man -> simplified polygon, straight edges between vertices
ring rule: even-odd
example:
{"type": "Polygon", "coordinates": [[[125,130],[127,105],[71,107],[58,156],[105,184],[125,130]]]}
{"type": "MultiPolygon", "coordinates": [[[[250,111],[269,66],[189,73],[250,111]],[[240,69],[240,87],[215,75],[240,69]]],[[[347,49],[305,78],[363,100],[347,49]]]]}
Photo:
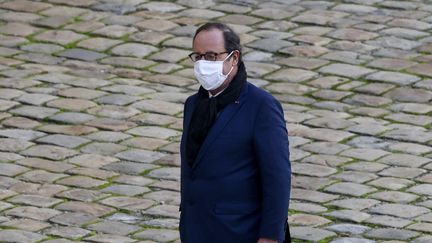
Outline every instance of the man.
{"type": "Polygon", "coordinates": [[[193,52],[189,55],[194,63],[194,73],[201,86],[198,92],[185,101],[183,134],[181,144],[181,203],[180,234],[182,243],[271,243],[282,242],[285,238],[285,232],[291,180],[291,169],[289,160],[288,137],[281,105],[268,93],[248,83],[245,67],[241,59],[241,49],[239,37],[227,25],[219,23],[207,23],[197,30],[193,39],[193,52]]]}

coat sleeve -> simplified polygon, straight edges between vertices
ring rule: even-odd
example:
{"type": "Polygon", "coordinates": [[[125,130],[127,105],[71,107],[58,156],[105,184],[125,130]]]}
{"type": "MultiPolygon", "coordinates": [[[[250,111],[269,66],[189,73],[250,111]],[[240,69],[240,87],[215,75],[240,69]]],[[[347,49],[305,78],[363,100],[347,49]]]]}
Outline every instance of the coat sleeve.
{"type": "Polygon", "coordinates": [[[285,224],[287,218],[289,202],[291,182],[291,167],[289,159],[289,150],[288,133],[286,127],[282,108],[279,102],[273,97],[269,95],[265,97],[258,110],[257,117],[255,118],[253,143],[260,173],[262,196],[262,218],[260,228],[260,237],[268,238],[276,240],[283,240],[285,224]]]}

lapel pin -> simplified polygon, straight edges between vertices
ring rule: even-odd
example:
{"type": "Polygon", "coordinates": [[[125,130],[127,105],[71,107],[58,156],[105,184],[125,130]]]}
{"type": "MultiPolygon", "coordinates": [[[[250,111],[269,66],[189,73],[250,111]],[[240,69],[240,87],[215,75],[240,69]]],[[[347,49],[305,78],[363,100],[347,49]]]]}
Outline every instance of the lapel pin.
{"type": "Polygon", "coordinates": [[[236,99],[235,104],[239,104],[239,101],[237,100],[236,99]]]}

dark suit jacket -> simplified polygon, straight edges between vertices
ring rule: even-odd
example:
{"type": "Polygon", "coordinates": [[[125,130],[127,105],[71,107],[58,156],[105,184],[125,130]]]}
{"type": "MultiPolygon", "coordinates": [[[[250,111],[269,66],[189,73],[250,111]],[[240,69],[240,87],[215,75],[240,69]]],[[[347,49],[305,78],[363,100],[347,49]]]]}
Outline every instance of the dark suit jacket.
{"type": "Polygon", "coordinates": [[[223,109],[210,130],[194,162],[192,167],[186,162],[186,137],[197,97],[196,93],[185,101],[183,137],[181,143],[181,203],[180,234],[182,243],[256,243],[259,237],[278,239],[281,243],[284,238],[284,228],[286,220],[289,201],[291,178],[291,170],[289,158],[288,137],[281,105],[272,95],[248,83],[242,89],[239,99],[223,109]]]}

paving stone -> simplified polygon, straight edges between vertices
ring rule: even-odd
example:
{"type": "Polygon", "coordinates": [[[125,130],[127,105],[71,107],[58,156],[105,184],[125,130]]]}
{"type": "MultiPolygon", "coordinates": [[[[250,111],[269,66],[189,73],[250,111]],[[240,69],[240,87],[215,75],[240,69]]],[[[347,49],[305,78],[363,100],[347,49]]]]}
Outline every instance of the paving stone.
{"type": "Polygon", "coordinates": [[[266,77],[266,78],[279,81],[288,82],[292,82],[297,83],[295,82],[300,82],[313,78],[317,76],[317,73],[300,69],[283,69],[271,74],[271,75],[266,77]]]}
{"type": "Polygon", "coordinates": [[[383,106],[391,103],[392,101],[391,99],[383,97],[378,96],[366,95],[361,94],[357,94],[353,96],[344,100],[346,102],[353,105],[362,106],[383,106]]]}
{"type": "Polygon", "coordinates": [[[67,30],[51,30],[44,32],[33,37],[37,40],[43,41],[50,42],[62,45],[66,45],[72,42],[73,42],[77,41],[86,37],[85,35],[78,34],[74,32],[67,30]]]}
{"type": "Polygon", "coordinates": [[[93,38],[84,40],[78,43],[77,46],[80,47],[97,51],[102,52],[107,50],[114,46],[119,44],[123,41],[106,38],[97,37],[99,38],[93,38]]]}
{"type": "Polygon", "coordinates": [[[411,225],[406,228],[413,230],[424,232],[428,232],[428,233],[432,232],[432,224],[430,223],[418,223],[411,225]]]}
{"type": "Polygon", "coordinates": [[[45,132],[52,133],[57,133],[69,135],[73,136],[77,136],[86,134],[97,131],[97,129],[90,127],[79,125],[47,125],[43,126],[38,128],[38,129],[45,132]]]}
{"type": "Polygon", "coordinates": [[[34,21],[41,18],[41,16],[33,13],[25,12],[16,12],[10,11],[8,12],[3,12],[1,16],[0,17],[2,20],[12,22],[29,22],[34,21]]]}
{"type": "Polygon", "coordinates": [[[148,176],[155,178],[180,181],[180,170],[177,168],[173,167],[171,168],[165,168],[157,169],[153,170],[148,173],[148,176]]]}
{"type": "Polygon", "coordinates": [[[379,175],[384,176],[391,176],[401,178],[406,178],[411,179],[416,177],[426,172],[425,170],[421,169],[414,168],[400,167],[392,167],[379,172],[379,175]]]}
{"type": "Polygon", "coordinates": [[[308,138],[326,141],[333,142],[338,142],[349,138],[353,136],[354,134],[347,132],[340,131],[322,128],[317,128],[309,129],[311,128],[306,129],[304,128],[302,129],[292,129],[292,135],[296,135],[301,136],[308,138]],[[329,136],[330,132],[333,135],[329,136]]]}
{"type": "Polygon", "coordinates": [[[345,151],[341,153],[341,155],[349,157],[352,157],[357,159],[369,161],[373,161],[379,158],[389,154],[388,152],[382,150],[376,149],[368,149],[357,148],[353,149],[350,149],[345,151]]]}
{"type": "Polygon", "coordinates": [[[70,88],[68,89],[60,90],[58,94],[62,96],[74,98],[85,99],[92,99],[97,98],[101,96],[106,95],[107,93],[102,91],[96,90],[87,89],[83,88],[70,88]]]}
{"type": "Polygon", "coordinates": [[[387,215],[410,219],[411,218],[430,212],[430,210],[424,207],[415,206],[411,205],[399,204],[380,204],[382,205],[377,205],[372,208],[368,210],[372,213],[387,215]]]}
{"type": "Polygon", "coordinates": [[[261,39],[254,41],[251,43],[247,44],[247,46],[255,48],[268,52],[276,52],[284,48],[285,47],[293,46],[293,43],[285,40],[276,39],[264,38],[266,39],[261,39]]]}
{"type": "Polygon", "coordinates": [[[179,219],[180,218],[180,214],[178,210],[178,206],[164,205],[158,205],[141,212],[144,215],[149,215],[159,217],[166,217],[179,219]]]}
{"type": "Polygon", "coordinates": [[[43,222],[35,220],[29,219],[12,219],[14,220],[7,221],[1,224],[3,226],[15,228],[20,230],[29,231],[35,232],[40,231],[46,228],[50,227],[50,224],[43,222]]]}
{"type": "Polygon", "coordinates": [[[150,163],[155,161],[163,157],[164,155],[160,153],[146,150],[136,149],[131,149],[123,152],[117,153],[115,156],[121,159],[122,159],[144,163],[150,163]]]}
{"type": "Polygon", "coordinates": [[[294,199],[298,199],[305,200],[311,202],[319,202],[321,203],[331,201],[336,199],[340,196],[328,194],[311,190],[297,189],[293,188],[291,198],[294,199]]]}
{"type": "Polygon", "coordinates": [[[17,36],[27,36],[35,33],[41,30],[38,28],[33,27],[33,26],[21,23],[8,23],[6,24],[1,26],[0,29],[0,33],[17,36]]]}
{"type": "Polygon", "coordinates": [[[91,33],[104,36],[111,38],[120,38],[123,36],[128,35],[134,33],[138,31],[139,30],[133,27],[127,27],[119,25],[111,25],[96,30],[91,32],[91,33]]]}
{"type": "Polygon", "coordinates": [[[123,119],[136,115],[140,113],[138,110],[133,108],[120,106],[112,105],[101,105],[87,110],[88,113],[93,114],[99,116],[109,117],[115,119],[123,119]]]}
{"type": "Polygon", "coordinates": [[[58,53],[59,56],[68,58],[81,60],[86,61],[94,61],[106,57],[107,55],[97,52],[87,50],[78,48],[72,48],[74,49],[69,49],[65,51],[58,53]]]}
{"type": "Polygon", "coordinates": [[[92,202],[106,197],[110,195],[108,194],[97,191],[84,189],[80,189],[76,188],[76,189],[67,190],[60,193],[56,194],[57,197],[63,197],[69,199],[81,201],[86,202],[92,202]]]}
{"type": "Polygon", "coordinates": [[[88,229],[93,230],[98,232],[114,234],[115,235],[121,235],[125,236],[131,233],[140,229],[142,229],[140,227],[132,225],[119,222],[105,220],[101,222],[87,226],[88,229]]]}
{"type": "Polygon", "coordinates": [[[134,102],[140,99],[139,97],[126,95],[116,94],[111,94],[113,95],[109,95],[96,99],[95,101],[99,103],[112,105],[116,105],[123,106],[134,102]]]}
{"type": "Polygon", "coordinates": [[[105,156],[97,154],[83,154],[69,159],[68,162],[74,164],[85,167],[92,168],[99,168],[105,165],[118,161],[118,159],[113,157],[105,156]]]}
{"type": "Polygon", "coordinates": [[[52,135],[46,136],[37,140],[39,142],[56,145],[69,148],[74,148],[83,144],[90,142],[90,140],[83,138],[75,136],[70,136],[66,135],[54,134],[56,135],[52,135]]]}
{"type": "MultiPolygon", "coordinates": [[[[152,206],[155,202],[151,200],[138,198],[122,196],[117,196],[119,197],[112,197],[99,201],[103,204],[117,208],[126,210],[136,212],[146,209],[152,206]]],[[[177,206],[177,210],[178,212],[178,208],[177,206]]]]}
{"type": "Polygon", "coordinates": [[[413,239],[413,243],[426,243],[430,241],[431,239],[432,241],[432,236],[426,236],[422,237],[419,237],[414,240],[413,239]]]}
{"type": "Polygon", "coordinates": [[[300,226],[309,226],[314,227],[330,223],[331,221],[325,218],[319,216],[304,214],[293,214],[288,218],[289,222],[290,225],[295,226],[293,225],[300,226]]]}
{"type": "Polygon", "coordinates": [[[171,75],[166,75],[161,74],[157,75],[154,75],[145,77],[145,80],[151,81],[157,83],[165,84],[168,85],[181,87],[186,86],[193,84],[197,83],[196,82],[194,79],[188,78],[184,78],[171,75]]]}
{"type": "Polygon", "coordinates": [[[150,179],[145,177],[137,176],[125,175],[123,174],[113,179],[114,183],[115,182],[132,185],[143,186],[153,183],[153,180],[150,179]]]}
{"type": "Polygon", "coordinates": [[[179,238],[179,234],[178,232],[173,230],[153,229],[148,229],[134,235],[134,237],[141,239],[153,240],[159,242],[169,242],[179,238]]]}
{"type": "MultiPolygon", "coordinates": [[[[114,85],[110,86],[102,88],[103,90],[115,93],[121,93],[132,96],[138,96],[148,94],[155,92],[154,90],[148,88],[136,86],[128,85],[114,85]]],[[[104,99],[108,99],[105,97],[111,97],[109,96],[105,96],[103,97],[98,99],[100,100],[104,98],[104,99]]]]}
{"type": "Polygon", "coordinates": [[[54,209],[46,208],[41,208],[29,206],[19,206],[7,211],[6,210],[6,215],[14,216],[16,217],[27,218],[36,220],[45,221],[55,216],[62,214],[60,211],[54,209]]]}
{"type": "Polygon", "coordinates": [[[42,196],[36,195],[27,195],[23,194],[25,195],[19,195],[7,200],[10,202],[18,204],[22,204],[31,206],[44,207],[51,207],[56,204],[57,204],[63,201],[62,200],[49,197],[42,196]]]}
{"type": "Polygon", "coordinates": [[[136,126],[136,124],[132,122],[130,122],[119,120],[107,118],[99,118],[95,119],[90,122],[86,123],[86,125],[113,131],[122,131],[130,129],[136,126]]]}
{"type": "MultiPolygon", "coordinates": [[[[289,47],[282,48],[282,45],[281,47],[282,49],[278,49],[279,52],[290,55],[291,56],[309,58],[318,57],[330,51],[326,48],[318,46],[303,45],[297,46],[291,46],[290,44],[286,43],[281,43],[281,45],[284,44],[283,46],[287,46],[289,47]]],[[[270,44],[268,43],[259,43],[262,44],[270,44]]]]}
{"type": "Polygon", "coordinates": [[[416,185],[408,189],[409,192],[412,192],[417,194],[426,195],[431,195],[432,193],[432,185],[430,184],[418,184],[420,185],[416,185]]]}
{"type": "Polygon", "coordinates": [[[77,167],[79,168],[74,168],[67,171],[68,173],[73,174],[79,175],[92,177],[97,179],[108,180],[108,179],[118,175],[117,173],[105,171],[106,170],[102,170],[95,168],[87,168],[77,167]]]}
{"type": "Polygon", "coordinates": [[[45,238],[43,235],[31,232],[20,230],[5,229],[1,231],[0,232],[0,240],[6,242],[29,242],[34,243],[32,242],[37,242],[45,238]]]}
{"type": "Polygon", "coordinates": [[[126,161],[123,161],[119,162],[111,163],[105,166],[103,166],[103,169],[118,172],[125,174],[134,175],[138,175],[148,170],[156,168],[154,165],[147,164],[143,163],[130,162],[126,161]]]}
{"type": "Polygon", "coordinates": [[[351,161],[351,159],[349,158],[337,156],[329,155],[311,155],[311,156],[305,158],[303,161],[304,162],[316,164],[327,165],[333,167],[339,166],[342,164],[344,164],[351,161]]]}
{"type": "Polygon", "coordinates": [[[384,192],[379,192],[369,195],[370,198],[373,198],[378,199],[383,201],[387,201],[397,203],[409,203],[417,199],[419,197],[415,195],[408,193],[393,191],[386,191],[384,192]]]}
{"type": "Polygon", "coordinates": [[[350,78],[358,78],[370,73],[372,73],[374,70],[366,68],[351,65],[347,64],[332,64],[321,68],[319,71],[327,74],[331,74],[338,75],[350,78]]]}
{"type": "Polygon", "coordinates": [[[96,118],[95,116],[83,113],[77,112],[63,112],[49,117],[50,120],[64,123],[77,124],[79,124],[87,122],[92,120],[96,118]]]}
{"type": "Polygon", "coordinates": [[[326,238],[327,238],[335,236],[337,235],[333,232],[321,229],[309,227],[290,227],[290,229],[291,237],[295,239],[299,239],[301,240],[317,242],[326,238]]]}
{"type": "MultiPolygon", "coordinates": [[[[5,140],[5,142],[13,142],[13,140],[12,139],[16,139],[28,141],[33,140],[46,135],[45,133],[30,130],[18,129],[4,129],[0,131],[0,136],[4,137],[11,138],[11,139],[5,140]]],[[[28,142],[26,143],[21,144],[23,145],[29,145],[28,142]]],[[[19,141],[14,140],[17,142],[19,141]]]]}
{"type": "Polygon", "coordinates": [[[132,136],[119,132],[104,131],[100,131],[87,135],[86,137],[93,140],[104,142],[119,142],[126,139],[131,137],[132,136]]]}
{"type": "Polygon", "coordinates": [[[331,243],[373,243],[376,241],[370,240],[357,238],[349,237],[346,237],[342,238],[338,238],[334,240],[331,241],[331,243]]]}
{"type": "Polygon", "coordinates": [[[110,51],[114,54],[124,56],[132,56],[140,58],[144,57],[148,55],[153,52],[157,51],[158,49],[152,46],[143,44],[128,43],[126,44],[119,45],[115,47],[110,51]]]}
{"type": "Polygon", "coordinates": [[[393,90],[386,94],[386,96],[398,101],[407,102],[416,102],[420,103],[427,102],[432,99],[432,92],[420,89],[402,88],[398,88],[393,90]]]}
{"type": "Polygon", "coordinates": [[[330,186],[325,189],[325,191],[335,193],[354,196],[360,196],[376,191],[376,189],[372,187],[360,184],[348,182],[340,182],[342,183],[337,183],[330,186]]]}
{"type": "Polygon", "coordinates": [[[149,192],[151,190],[145,187],[129,185],[124,185],[114,184],[101,190],[102,192],[113,193],[111,194],[130,196],[134,196],[149,192]]]}
{"type": "Polygon", "coordinates": [[[375,33],[357,29],[347,28],[341,28],[327,34],[327,36],[338,39],[354,41],[363,41],[373,39],[379,36],[379,35],[375,33]]]}
{"type": "Polygon", "coordinates": [[[396,229],[388,228],[383,228],[381,229],[374,229],[368,232],[367,235],[369,237],[381,239],[394,240],[407,240],[411,238],[415,237],[419,235],[419,233],[413,231],[396,229]]]}
{"type": "Polygon", "coordinates": [[[17,162],[18,164],[31,167],[40,169],[50,171],[57,173],[61,173],[74,167],[73,165],[68,164],[60,162],[53,161],[36,158],[25,158],[18,161],[17,162]]]}
{"type": "Polygon", "coordinates": [[[0,161],[3,162],[15,161],[23,158],[23,157],[15,153],[12,153],[0,152],[0,161]]]}
{"type": "Polygon", "coordinates": [[[149,137],[163,139],[167,139],[171,137],[180,135],[181,134],[177,131],[172,129],[163,128],[154,126],[140,126],[142,127],[137,127],[127,131],[127,133],[129,133],[135,135],[149,137]]]}
{"type": "Polygon", "coordinates": [[[70,202],[65,202],[55,207],[56,209],[61,210],[82,213],[98,217],[109,214],[116,210],[113,209],[113,208],[95,203],[86,202],[68,201],[70,202]]]}
{"type": "Polygon", "coordinates": [[[71,186],[83,188],[89,189],[87,188],[92,188],[101,186],[107,183],[107,182],[101,180],[95,179],[85,176],[72,176],[65,178],[61,179],[56,182],[57,183],[68,186],[71,186]]]}
{"type": "Polygon", "coordinates": [[[306,175],[311,176],[324,177],[328,176],[337,172],[337,170],[336,169],[324,166],[310,164],[296,163],[292,163],[292,172],[296,174],[306,175]]]}
{"type": "Polygon", "coordinates": [[[181,5],[169,2],[148,2],[150,3],[146,3],[139,6],[140,9],[145,9],[150,11],[165,12],[176,12],[182,10],[183,10],[186,8],[181,5]]]}
{"type": "Polygon", "coordinates": [[[20,153],[24,155],[39,157],[55,160],[62,160],[77,154],[77,152],[76,151],[57,146],[47,145],[36,145],[20,153]]]}
{"type": "Polygon", "coordinates": [[[418,156],[411,155],[405,154],[391,154],[379,160],[378,162],[387,164],[395,166],[404,166],[413,168],[417,168],[422,166],[432,161],[431,159],[425,158],[418,156]]]}
{"type": "Polygon", "coordinates": [[[85,213],[77,212],[67,212],[57,216],[56,216],[50,219],[50,221],[60,225],[71,226],[80,227],[86,224],[88,224],[96,220],[98,218],[93,215],[85,213]]]}
{"type": "Polygon", "coordinates": [[[85,146],[80,149],[82,152],[89,153],[94,153],[104,155],[112,155],[117,153],[126,149],[126,147],[124,146],[113,143],[104,143],[94,142],[85,146]]]}
{"type": "Polygon", "coordinates": [[[26,117],[34,118],[39,119],[43,119],[52,115],[53,115],[59,111],[58,109],[42,107],[32,106],[20,106],[20,107],[9,111],[9,112],[26,117]]]}
{"type": "Polygon", "coordinates": [[[421,45],[419,42],[415,41],[408,40],[392,36],[387,36],[389,37],[380,37],[376,39],[369,41],[365,43],[370,44],[376,46],[387,48],[392,48],[404,50],[411,50],[420,46],[421,45]]]}
{"type": "Polygon", "coordinates": [[[387,227],[402,228],[410,224],[412,224],[412,221],[404,219],[397,217],[386,216],[380,215],[373,215],[369,218],[365,221],[365,222],[377,225],[385,226],[387,227]]]}
{"type": "Polygon", "coordinates": [[[33,170],[19,176],[18,178],[21,180],[33,182],[38,183],[51,183],[60,178],[68,176],[65,174],[61,174],[53,173],[42,170],[33,170]]]}
{"type": "Polygon", "coordinates": [[[16,152],[23,150],[35,144],[24,140],[11,138],[0,138],[0,149],[1,151],[16,152]]]}
{"type": "Polygon", "coordinates": [[[109,234],[98,234],[84,239],[88,240],[92,242],[109,243],[127,243],[136,242],[136,240],[128,237],[115,235],[109,234]]]}
{"type": "Polygon", "coordinates": [[[333,231],[339,233],[345,233],[354,235],[358,235],[362,234],[366,232],[371,229],[369,227],[355,224],[342,223],[340,224],[336,224],[329,226],[328,225],[325,229],[333,231]]]}
{"type": "Polygon", "coordinates": [[[53,107],[55,108],[68,110],[77,111],[81,111],[95,106],[98,105],[94,102],[82,99],[58,99],[54,100],[47,103],[47,106],[53,107]]]}
{"type": "Polygon", "coordinates": [[[351,221],[359,223],[364,221],[365,220],[370,217],[370,215],[366,213],[353,210],[337,210],[329,213],[326,213],[325,215],[337,218],[339,219],[351,221]]]}
{"type": "Polygon", "coordinates": [[[348,171],[346,172],[342,172],[335,175],[331,176],[331,178],[337,179],[348,182],[360,183],[364,183],[368,181],[370,181],[377,178],[378,176],[375,175],[375,174],[363,172],[348,171]]]}
{"type": "Polygon", "coordinates": [[[45,233],[52,235],[66,238],[71,239],[76,239],[84,237],[90,234],[92,232],[91,231],[76,227],[65,227],[61,226],[59,227],[53,227],[51,228],[46,230],[45,233]]]}

